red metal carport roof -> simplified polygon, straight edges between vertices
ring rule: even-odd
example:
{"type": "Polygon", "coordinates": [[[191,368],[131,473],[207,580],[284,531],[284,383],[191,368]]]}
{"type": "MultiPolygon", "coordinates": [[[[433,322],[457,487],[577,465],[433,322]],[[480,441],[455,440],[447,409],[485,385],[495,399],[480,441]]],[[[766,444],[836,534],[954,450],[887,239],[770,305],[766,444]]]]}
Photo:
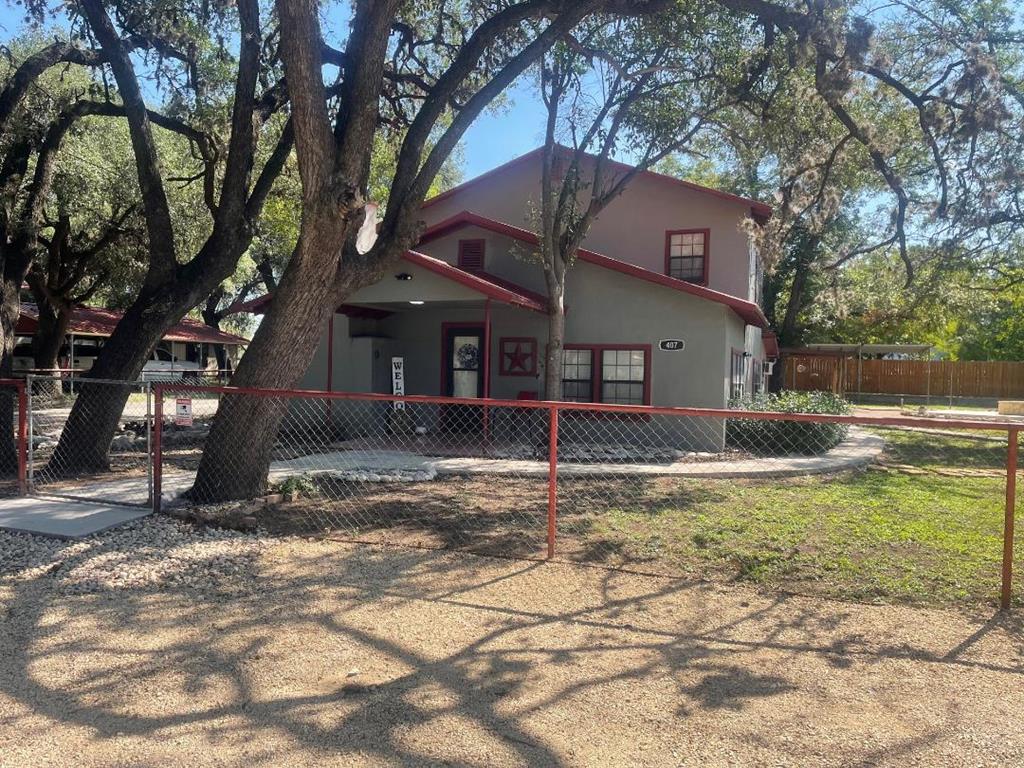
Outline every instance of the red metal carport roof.
{"type": "MultiPolygon", "coordinates": [[[[122,312],[102,308],[79,306],[74,309],[68,332],[82,336],[109,337],[123,316],[122,312]]],[[[169,329],[163,336],[163,340],[184,342],[244,345],[250,342],[243,337],[217,330],[197,321],[186,318],[169,329]]],[[[22,302],[21,312],[15,331],[17,335],[32,335],[38,327],[38,310],[35,304],[22,302]]]]}

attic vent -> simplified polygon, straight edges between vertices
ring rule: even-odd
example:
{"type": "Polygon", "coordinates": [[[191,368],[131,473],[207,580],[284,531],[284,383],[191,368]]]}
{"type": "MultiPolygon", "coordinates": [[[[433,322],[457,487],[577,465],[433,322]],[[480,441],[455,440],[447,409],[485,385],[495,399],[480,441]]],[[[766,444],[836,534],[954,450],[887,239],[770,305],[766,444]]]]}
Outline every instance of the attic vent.
{"type": "Polygon", "coordinates": [[[470,240],[460,240],[458,254],[458,266],[463,269],[468,270],[482,270],[484,265],[485,241],[482,239],[474,239],[470,240]]]}

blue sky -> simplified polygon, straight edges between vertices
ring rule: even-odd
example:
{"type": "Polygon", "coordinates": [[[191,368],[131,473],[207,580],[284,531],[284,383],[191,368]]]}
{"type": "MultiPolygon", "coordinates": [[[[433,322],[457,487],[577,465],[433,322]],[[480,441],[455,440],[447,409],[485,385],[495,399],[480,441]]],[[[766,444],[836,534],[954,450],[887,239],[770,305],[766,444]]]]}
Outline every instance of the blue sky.
{"type": "MultiPolygon", "coordinates": [[[[463,140],[464,178],[470,178],[497,166],[538,146],[542,142],[544,120],[543,109],[533,90],[531,83],[524,80],[513,85],[506,94],[506,104],[497,111],[485,113],[468,130],[463,140]]],[[[24,14],[22,10],[9,4],[9,0],[0,0],[0,41],[5,41],[17,35],[22,28],[24,14]]],[[[329,23],[340,26],[344,24],[343,4],[334,5],[329,23]]]]}
{"type": "Polygon", "coordinates": [[[543,106],[536,96],[531,82],[519,82],[507,93],[509,105],[496,114],[485,114],[476,120],[464,137],[465,178],[470,178],[539,146],[543,142],[544,122],[543,106]]]}

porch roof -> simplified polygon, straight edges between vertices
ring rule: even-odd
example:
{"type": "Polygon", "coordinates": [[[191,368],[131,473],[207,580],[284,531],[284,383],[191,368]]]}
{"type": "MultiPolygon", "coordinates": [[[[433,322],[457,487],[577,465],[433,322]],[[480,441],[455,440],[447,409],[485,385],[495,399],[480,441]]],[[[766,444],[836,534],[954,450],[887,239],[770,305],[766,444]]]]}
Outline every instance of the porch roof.
{"type": "MultiPolygon", "coordinates": [[[[546,312],[546,297],[484,271],[469,272],[439,259],[414,251],[407,251],[403,257],[404,261],[458,284],[482,296],[508,305],[521,307],[542,313],[546,312]]],[[[230,313],[249,312],[255,314],[265,313],[272,300],[272,294],[268,293],[249,301],[231,307],[230,313]]],[[[336,312],[357,317],[385,316],[390,313],[386,310],[346,303],[337,308],[336,312]],[[382,313],[377,315],[368,313],[382,313]]]]}

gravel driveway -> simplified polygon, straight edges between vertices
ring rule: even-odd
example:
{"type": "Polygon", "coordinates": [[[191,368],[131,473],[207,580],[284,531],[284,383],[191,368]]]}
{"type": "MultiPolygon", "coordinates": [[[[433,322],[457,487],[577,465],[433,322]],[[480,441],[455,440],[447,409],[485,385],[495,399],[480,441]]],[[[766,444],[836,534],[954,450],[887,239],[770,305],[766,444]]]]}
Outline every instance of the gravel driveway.
{"type": "Polygon", "coordinates": [[[600,569],[491,559],[435,551],[363,546],[202,530],[159,518],[70,545],[0,533],[0,766],[368,765],[541,766],[733,766],[1020,765],[1024,759],[1024,631],[1018,618],[896,607],[872,607],[758,593],[747,588],[643,577],[600,569]]]}

